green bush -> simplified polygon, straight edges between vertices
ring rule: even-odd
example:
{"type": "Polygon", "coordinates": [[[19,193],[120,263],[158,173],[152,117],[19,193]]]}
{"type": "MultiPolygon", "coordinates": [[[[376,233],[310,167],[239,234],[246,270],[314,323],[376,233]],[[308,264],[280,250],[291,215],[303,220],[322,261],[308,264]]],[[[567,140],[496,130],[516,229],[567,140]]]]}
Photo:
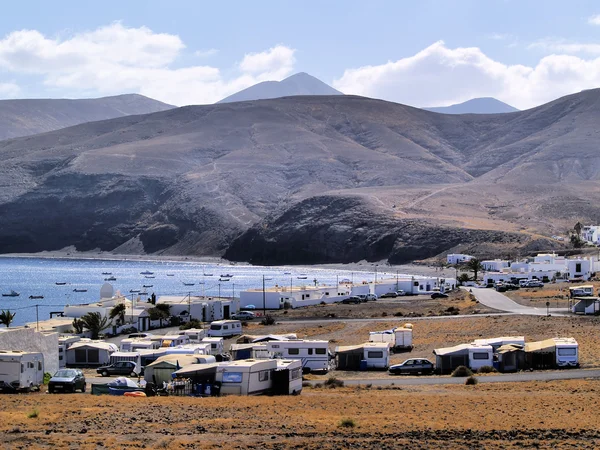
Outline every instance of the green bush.
{"type": "Polygon", "coordinates": [[[497,370],[492,366],[481,366],[477,371],[477,372],[482,374],[487,373],[497,373],[497,370]]]}
{"type": "Polygon", "coordinates": [[[339,424],[339,427],[346,428],[353,428],[356,426],[355,421],[351,418],[345,418],[341,420],[339,424]]]}
{"type": "Polygon", "coordinates": [[[191,319],[191,320],[184,324],[179,327],[180,330],[197,329],[202,329],[203,325],[204,324],[200,321],[195,319],[191,319]]]}
{"type": "Polygon", "coordinates": [[[468,367],[464,366],[459,366],[452,372],[451,376],[454,377],[469,377],[473,375],[473,373],[468,367]]]}
{"type": "Polygon", "coordinates": [[[48,373],[50,372],[46,372],[44,373],[43,384],[46,385],[47,385],[52,377],[52,374],[48,373]]]}
{"type": "Polygon", "coordinates": [[[267,315],[261,320],[260,324],[266,326],[275,324],[275,320],[271,315],[267,315]]]}
{"type": "Polygon", "coordinates": [[[477,378],[473,376],[470,376],[466,379],[465,384],[466,385],[474,385],[478,384],[478,380],[477,378]]]}
{"type": "Polygon", "coordinates": [[[344,381],[336,378],[337,377],[331,376],[325,381],[324,385],[327,387],[332,388],[343,387],[344,385],[344,381]]]}
{"type": "Polygon", "coordinates": [[[33,410],[27,414],[27,417],[31,419],[32,418],[37,418],[39,415],[39,411],[36,409],[33,410]]]}

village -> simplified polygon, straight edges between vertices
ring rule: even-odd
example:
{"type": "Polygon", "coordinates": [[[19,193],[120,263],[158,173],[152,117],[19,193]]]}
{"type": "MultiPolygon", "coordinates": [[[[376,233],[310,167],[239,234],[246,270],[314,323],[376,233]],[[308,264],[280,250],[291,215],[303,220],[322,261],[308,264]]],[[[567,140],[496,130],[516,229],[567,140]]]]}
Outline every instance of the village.
{"type": "Polygon", "coordinates": [[[447,254],[447,263],[456,276],[399,276],[358,282],[342,279],[334,286],[318,285],[274,286],[245,290],[237,298],[227,297],[161,296],[146,302],[121,295],[105,282],[98,303],[67,306],[53,318],[17,327],[0,329],[0,388],[4,393],[37,390],[44,385],[50,394],[90,389],[91,394],[207,396],[276,394],[295,395],[328,379],[396,379],[395,374],[441,377],[463,373],[516,373],[526,371],[596,366],[585,358],[586,350],[574,336],[549,329],[545,335],[527,336],[520,327],[498,327],[460,339],[437,340],[436,347],[422,345],[430,339],[431,329],[421,320],[434,316],[451,328],[461,312],[468,323],[479,317],[496,320],[500,312],[477,301],[477,294],[490,288],[514,298],[513,289],[522,289],[523,299],[560,286],[562,308],[553,308],[553,323],[572,317],[598,314],[600,306],[593,281],[598,261],[590,257],[567,258],[553,254],[539,254],[527,260],[515,261],[493,260],[481,262],[466,254],[447,254]],[[362,320],[367,321],[357,333],[342,333],[362,320]],[[99,324],[94,330],[84,327],[92,318],[99,324]],[[469,278],[469,265],[480,272],[469,278]],[[407,314],[397,309],[409,307],[407,314]]]}

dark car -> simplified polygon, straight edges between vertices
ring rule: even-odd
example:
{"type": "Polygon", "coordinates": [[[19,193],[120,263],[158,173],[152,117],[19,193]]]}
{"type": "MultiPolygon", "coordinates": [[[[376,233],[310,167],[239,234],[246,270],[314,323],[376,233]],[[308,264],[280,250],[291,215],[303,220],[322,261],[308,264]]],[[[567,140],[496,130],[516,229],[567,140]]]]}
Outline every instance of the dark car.
{"type": "Polygon", "coordinates": [[[388,368],[390,374],[394,374],[398,375],[403,374],[423,374],[425,375],[434,373],[434,364],[430,361],[426,359],[413,358],[405,361],[400,364],[393,365],[388,368]]]}
{"type": "Polygon", "coordinates": [[[75,392],[78,388],[82,392],[86,392],[86,380],[82,371],[78,369],[59,369],[50,380],[48,386],[48,393],[65,392],[75,392]]]}
{"type": "Polygon", "coordinates": [[[399,295],[395,292],[388,292],[381,295],[380,298],[395,298],[399,295]]]}
{"type": "Polygon", "coordinates": [[[544,283],[538,280],[530,280],[524,287],[530,288],[537,287],[544,287],[544,283]]]}
{"type": "Polygon", "coordinates": [[[134,377],[139,375],[137,372],[136,365],[134,362],[128,361],[120,361],[113,364],[97,368],[96,372],[104,376],[118,375],[125,376],[130,376],[134,377]]]}
{"type": "Polygon", "coordinates": [[[431,296],[432,299],[443,298],[448,298],[448,296],[447,294],[438,292],[434,292],[431,296]]]}
{"type": "Polygon", "coordinates": [[[345,299],[341,301],[341,303],[346,304],[358,304],[362,302],[362,300],[357,296],[352,296],[350,297],[345,299]]]}

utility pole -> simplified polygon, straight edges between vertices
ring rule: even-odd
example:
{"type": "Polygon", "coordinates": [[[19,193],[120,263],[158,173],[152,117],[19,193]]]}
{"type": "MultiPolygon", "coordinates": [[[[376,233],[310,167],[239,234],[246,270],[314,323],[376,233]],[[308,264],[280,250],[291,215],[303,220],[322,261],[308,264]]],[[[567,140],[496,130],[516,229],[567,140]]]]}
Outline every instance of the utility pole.
{"type": "Polygon", "coordinates": [[[133,317],[134,313],[133,314],[134,306],[134,295],[136,294],[131,294],[131,322],[133,326],[134,321],[133,317]]]}
{"type": "Polygon", "coordinates": [[[232,283],[232,301],[234,300],[235,296],[235,283],[232,283]]]}
{"type": "Polygon", "coordinates": [[[218,286],[218,297],[220,301],[221,296],[220,291],[221,287],[221,283],[219,283],[218,286]]]}
{"type": "Polygon", "coordinates": [[[191,292],[189,292],[188,295],[188,314],[191,322],[192,319],[191,312],[191,292]]]}
{"type": "Polygon", "coordinates": [[[263,273],[262,279],[263,297],[263,317],[266,313],[266,301],[265,282],[265,277],[263,273]]]}
{"type": "Polygon", "coordinates": [[[38,308],[39,306],[37,303],[36,306],[36,331],[40,332],[39,331],[39,312],[38,308]]]}
{"type": "Polygon", "coordinates": [[[396,270],[396,291],[400,290],[399,289],[399,279],[398,270],[396,270]]]}

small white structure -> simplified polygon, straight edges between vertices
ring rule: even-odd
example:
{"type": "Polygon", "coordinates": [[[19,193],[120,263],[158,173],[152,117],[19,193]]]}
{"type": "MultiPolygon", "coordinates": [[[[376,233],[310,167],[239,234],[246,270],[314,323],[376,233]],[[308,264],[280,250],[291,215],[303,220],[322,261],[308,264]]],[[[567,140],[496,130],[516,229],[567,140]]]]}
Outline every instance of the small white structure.
{"type": "Polygon", "coordinates": [[[277,369],[277,360],[241,360],[232,362],[217,367],[217,371],[215,377],[215,381],[221,383],[221,395],[258,395],[270,392],[272,385],[272,372],[277,369]]]}
{"type": "Polygon", "coordinates": [[[161,341],[159,340],[153,341],[148,339],[140,338],[124,338],[120,343],[120,351],[131,352],[142,349],[146,350],[151,349],[157,349],[161,347],[161,341]]]}
{"type": "Polygon", "coordinates": [[[510,267],[510,262],[507,260],[494,259],[496,260],[485,260],[480,262],[484,271],[499,272],[506,268],[510,267]]]}
{"type": "Polygon", "coordinates": [[[593,268],[593,264],[591,259],[585,258],[578,259],[567,259],[567,276],[570,281],[581,281],[590,279],[593,268]]]}
{"type": "MultiPolygon", "coordinates": [[[[66,350],[75,343],[80,341],[81,337],[77,335],[61,335],[58,339],[58,368],[66,368],[66,350]]],[[[51,373],[55,373],[52,371],[47,369],[51,373]]]]}
{"type": "Polygon", "coordinates": [[[452,347],[436,349],[432,352],[436,355],[436,370],[443,374],[452,372],[453,370],[462,365],[470,368],[475,371],[484,366],[493,366],[493,349],[491,345],[462,344],[452,347]]]}
{"type": "Polygon", "coordinates": [[[37,389],[43,384],[44,374],[44,360],[42,352],[32,352],[10,351],[0,350],[0,391],[17,391],[37,389]]]}
{"type": "Polygon", "coordinates": [[[203,342],[195,344],[189,344],[170,347],[165,348],[165,354],[169,355],[172,354],[183,354],[206,355],[211,355],[211,344],[207,342],[203,342]]]}
{"type": "Polygon", "coordinates": [[[336,359],[336,365],[338,370],[352,370],[386,369],[389,365],[390,351],[390,342],[369,342],[360,345],[352,346],[338,346],[335,351],[336,359]]]}
{"type": "Polygon", "coordinates": [[[590,244],[594,245],[598,245],[600,242],[600,226],[595,226],[591,225],[589,226],[584,226],[581,230],[580,236],[582,240],[590,244]]]}
{"type": "Polygon", "coordinates": [[[274,358],[291,359],[297,359],[301,360],[304,372],[327,372],[330,366],[329,341],[317,340],[290,340],[288,341],[271,341],[267,342],[267,350],[272,353],[274,358]]]}
{"type": "Polygon", "coordinates": [[[74,344],[66,351],[67,360],[67,367],[88,366],[101,366],[109,363],[111,354],[119,350],[115,344],[99,341],[83,341],[83,340],[74,344]]]}
{"type": "Polygon", "coordinates": [[[210,354],[214,355],[218,355],[224,353],[224,339],[221,337],[206,337],[202,339],[202,343],[206,343],[210,344],[210,354]]]}
{"type": "Polygon", "coordinates": [[[189,330],[184,330],[179,332],[179,335],[184,335],[188,336],[190,343],[200,343],[202,340],[206,335],[206,331],[203,329],[187,329],[189,330]]]}
{"type": "Polygon", "coordinates": [[[447,263],[450,264],[462,264],[467,262],[473,259],[475,257],[474,256],[463,254],[448,254],[447,257],[447,263]]]}
{"type": "Polygon", "coordinates": [[[398,350],[411,349],[413,346],[413,332],[412,325],[406,324],[410,326],[398,327],[388,330],[372,332],[369,333],[369,342],[385,342],[389,343],[391,351],[398,350]]]}
{"type": "Polygon", "coordinates": [[[219,321],[215,321],[210,324],[210,327],[207,333],[207,337],[229,337],[243,334],[242,333],[242,326],[241,321],[237,320],[223,320],[219,321]]]}

